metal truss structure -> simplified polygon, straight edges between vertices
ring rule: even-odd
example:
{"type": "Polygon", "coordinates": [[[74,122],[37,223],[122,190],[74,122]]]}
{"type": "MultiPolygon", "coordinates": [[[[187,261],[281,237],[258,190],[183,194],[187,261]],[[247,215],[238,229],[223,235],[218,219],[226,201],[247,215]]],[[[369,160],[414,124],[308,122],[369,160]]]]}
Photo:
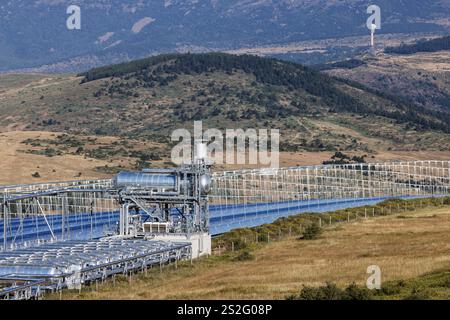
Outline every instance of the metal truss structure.
{"type": "Polygon", "coordinates": [[[212,233],[221,233],[233,228],[253,226],[272,221],[279,217],[305,212],[320,212],[375,203],[386,199],[393,198],[430,197],[449,195],[450,187],[450,161],[406,161],[404,162],[393,162],[362,164],[327,165],[269,169],[241,170],[225,172],[217,172],[213,174],[213,185],[210,197],[210,224],[212,233]]]}
{"type": "MultiPolygon", "coordinates": [[[[41,288],[57,289],[70,284],[75,274],[77,281],[86,282],[125,270],[131,265],[136,268],[145,264],[165,261],[189,255],[189,245],[177,243],[131,238],[129,233],[124,233],[119,223],[124,217],[124,204],[128,203],[141,214],[152,217],[157,223],[158,230],[169,217],[181,212],[181,217],[190,212],[201,212],[198,216],[208,220],[205,224],[198,221],[188,225],[208,227],[211,234],[219,234],[238,227],[248,227],[270,222],[280,217],[306,212],[321,212],[376,203],[390,198],[440,197],[450,194],[450,161],[407,161],[381,163],[330,165],[269,169],[242,170],[213,173],[208,203],[191,195],[205,196],[199,191],[189,194],[183,189],[187,184],[201,191],[205,171],[190,173],[195,179],[184,179],[180,170],[179,182],[173,183],[172,178],[167,175],[178,170],[151,173],[165,176],[152,177],[137,183],[155,185],[159,188],[150,188],[151,197],[139,195],[139,190],[118,188],[117,178],[102,180],[66,182],[0,187],[0,235],[2,242],[0,257],[0,290],[0,295],[16,298],[37,297],[40,293],[41,288]],[[132,256],[117,256],[114,245],[122,240],[130,244],[121,243],[132,256]],[[16,290],[1,288],[1,284],[9,282],[16,290]],[[118,233],[128,239],[114,239],[118,233]],[[48,270],[45,277],[39,270],[48,270]],[[34,272],[24,272],[26,268],[31,268],[34,272]],[[158,258],[151,252],[160,252],[158,258]]],[[[141,179],[139,173],[131,178],[141,179]]]]}
{"type": "Polygon", "coordinates": [[[0,289],[0,295],[10,299],[25,299],[38,298],[43,291],[56,291],[65,288],[74,289],[79,288],[84,284],[98,280],[104,280],[111,275],[127,273],[134,270],[143,270],[150,266],[164,264],[171,261],[176,261],[190,257],[190,243],[176,243],[157,241],[148,241],[140,239],[108,238],[99,240],[87,241],[69,241],[59,242],[43,245],[37,247],[6,252],[0,254],[0,282],[9,282],[10,286],[4,290],[0,289]]]}

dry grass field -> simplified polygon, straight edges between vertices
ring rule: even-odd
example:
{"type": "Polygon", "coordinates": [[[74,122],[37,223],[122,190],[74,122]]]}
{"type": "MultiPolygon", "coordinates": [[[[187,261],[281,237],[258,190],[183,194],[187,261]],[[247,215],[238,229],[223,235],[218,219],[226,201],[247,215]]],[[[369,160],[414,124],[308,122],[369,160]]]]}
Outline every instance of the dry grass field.
{"type": "MultiPolygon", "coordinates": [[[[38,150],[43,148],[35,148],[24,143],[27,139],[38,140],[56,140],[61,133],[41,131],[13,131],[0,133],[0,156],[2,160],[0,164],[0,185],[8,185],[24,183],[34,183],[65,180],[93,179],[109,177],[113,174],[99,171],[99,167],[109,166],[111,168],[122,166],[124,170],[132,170],[136,159],[118,156],[113,154],[107,159],[98,159],[66,153],[51,157],[39,154],[31,154],[29,150],[38,150]],[[40,177],[31,177],[34,172],[39,172],[40,177]]],[[[369,162],[396,160],[446,160],[450,158],[450,151],[419,151],[415,152],[386,150],[382,148],[373,157],[367,158],[369,162]]],[[[280,152],[280,167],[311,165],[320,165],[334,154],[333,152],[280,152]]],[[[119,138],[104,136],[96,138],[96,145],[86,146],[90,148],[113,144],[119,138]]],[[[374,149],[384,144],[381,140],[359,136],[374,149]]],[[[242,168],[242,165],[217,165],[214,170],[229,170],[242,168]]],[[[166,158],[159,161],[152,161],[151,165],[156,167],[169,166],[170,159],[166,158]]],[[[152,142],[136,142],[135,145],[142,150],[151,150],[152,142]]],[[[343,127],[329,124],[330,129],[346,132],[343,127]]],[[[361,155],[361,152],[349,152],[349,154],[361,155]]],[[[258,167],[256,165],[245,165],[246,168],[258,167]]],[[[321,121],[320,125],[326,126],[321,121]]],[[[351,133],[356,135],[356,131],[351,133]]]]}
{"type": "Polygon", "coordinates": [[[303,285],[319,286],[330,280],[343,287],[353,282],[363,286],[367,278],[366,270],[369,265],[378,265],[382,269],[382,282],[394,280],[414,278],[442,268],[448,268],[450,261],[450,210],[449,206],[423,209],[405,214],[374,218],[329,227],[317,240],[300,241],[293,237],[261,246],[252,253],[255,259],[247,261],[237,261],[226,259],[222,256],[214,256],[197,261],[191,266],[187,263],[180,265],[176,271],[173,265],[169,266],[161,273],[157,270],[150,271],[147,276],[141,274],[129,280],[123,279],[114,285],[110,281],[99,286],[99,291],[94,290],[95,286],[84,288],[82,293],[68,292],[62,295],[64,299],[283,299],[292,294],[298,293],[303,285]]]}
{"type": "MultiPolygon", "coordinates": [[[[57,141],[63,133],[42,131],[13,131],[0,133],[0,172],[0,185],[26,184],[67,180],[74,180],[97,179],[111,177],[113,173],[98,170],[105,167],[121,170],[131,170],[135,168],[136,158],[128,157],[115,153],[115,149],[108,149],[111,145],[120,150],[120,138],[107,136],[80,136],[78,141],[86,143],[83,147],[83,151],[91,151],[95,149],[104,148],[109,154],[102,159],[75,153],[76,147],[60,145],[58,150],[57,145],[50,145],[47,141],[57,141]],[[46,148],[61,151],[61,154],[49,156],[31,152],[36,151],[45,151],[46,148]],[[43,144],[36,147],[26,141],[39,141],[43,144]],[[35,172],[39,172],[39,177],[32,176],[35,172]]],[[[129,143],[136,146],[135,150],[156,150],[159,146],[150,142],[135,141],[130,139],[129,143]]],[[[152,162],[152,166],[167,166],[165,163],[168,159],[152,162]]]]}
{"type": "Polygon", "coordinates": [[[98,166],[104,166],[108,162],[92,159],[86,159],[81,156],[75,156],[69,155],[50,157],[39,155],[23,153],[28,147],[21,142],[29,138],[50,138],[57,134],[48,132],[33,132],[15,131],[0,134],[0,172],[0,185],[27,183],[34,183],[46,181],[70,180],[94,178],[99,178],[103,176],[93,169],[98,166]],[[41,178],[33,178],[32,174],[39,171],[41,178]],[[82,173],[81,177],[78,173],[82,173]]]}

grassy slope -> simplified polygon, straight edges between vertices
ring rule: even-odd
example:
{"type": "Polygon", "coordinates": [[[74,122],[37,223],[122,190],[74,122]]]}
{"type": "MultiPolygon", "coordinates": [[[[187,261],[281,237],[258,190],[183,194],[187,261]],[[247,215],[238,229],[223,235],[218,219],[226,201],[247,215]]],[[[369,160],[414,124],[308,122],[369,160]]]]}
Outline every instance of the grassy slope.
{"type": "MultiPolygon", "coordinates": [[[[15,86],[0,93],[0,110],[4,115],[0,122],[6,130],[33,130],[67,132],[75,134],[96,134],[138,138],[167,143],[173,129],[191,127],[194,120],[204,119],[205,126],[220,128],[253,127],[277,128],[282,130],[282,148],[287,151],[328,151],[345,150],[369,153],[377,150],[363,139],[315,125],[316,120],[339,124],[387,143],[379,148],[410,150],[447,150],[450,144],[450,136],[433,130],[417,131],[417,124],[399,123],[395,120],[377,115],[379,110],[404,112],[409,108],[372,93],[346,85],[289,64],[272,64],[253,60],[255,71],[263,64],[263,71],[247,72],[245,64],[236,59],[237,69],[228,70],[219,68],[206,72],[193,72],[188,69],[198,70],[198,66],[178,66],[183,72],[155,72],[153,76],[161,80],[176,74],[176,78],[161,86],[158,81],[142,80],[142,75],[122,74],[80,84],[81,78],[71,76],[45,77],[21,87],[15,86]],[[272,74],[279,74],[272,79],[272,74]]],[[[2,76],[0,83],[9,83],[8,76],[2,76]]],[[[164,66],[167,62],[156,65],[164,66]]],[[[444,119],[436,118],[438,122],[444,119]]]]}
{"type": "Polygon", "coordinates": [[[392,281],[384,285],[384,288],[379,295],[378,298],[382,300],[388,300],[407,299],[411,300],[416,299],[422,300],[427,299],[446,300],[450,300],[450,268],[447,267],[436,271],[430,272],[415,278],[404,281],[392,281]]]}
{"type": "MultiPolygon", "coordinates": [[[[356,114],[342,110],[337,113],[327,112],[333,103],[308,91],[316,89],[308,87],[291,90],[286,86],[266,84],[270,78],[260,82],[254,74],[238,70],[231,71],[217,70],[190,74],[181,73],[166,85],[157,84],[145,88],[145,80],[134,86],[135,76],[129,75],[100,79],[80,84],[83,78],[72,75],[0,75],[0,116],[1,131],[10,133],[0,137],[0,143],[5,146],[0,153],[9,160],[1,164],[5,174],[0,177],[0,184],[24,182],[36,171],[41,171],[41,177],[33,181],[46,181],[58,179],[73,179],[80,171],[83,177],[100,177],[121,169],[138,169],[141,162],[154,166],[170,166],[170,134],[174,128],[191,128],[194,120],[204,118],[204,127],[231,128],[245,128],[260,127],[281,129],[282,151],[280,165],[287,166],[318,164],[327,159],[337,150],[352,154],[368,154],[371,161],[398,159],[409,159],[412,154],[419,159],[447,159],[450,155],[450,135],[438,131],[424,130],[417,131],[414,125],[400,124],[395,120],[368,113],[356,114]],[[104,93],[111,88],[116,89],[128,83],[132,86],[132,95],[115,92],[111,95],[104,93]],[[15,175],[19,163],[31,163],[32,167],[26,166],[20,179],[15,175]],[[60,133],[69,133],[69,138],[58,142],[60,133]],[[98,136],[100,141],[92,141],[92,136],[98,136]],[[65,140],[75,141],[76,147],[65,140]],[[78,160],[83,164],[78,169],[78,160]]],[[[333,86],[370,109],[386,108],[395,110],[395,104],[372,93],[327,79],[327,92],[334,92],[333,86]]],[[[297,76],[303,81],[302,68],[297,76]]]]}
{"type": "Polygon", "coordinates": [[[86,159],[82,156],[72,155],[47,157],[23,152],[29,148],[21,142],[29,138],[50,139],[54,139],[56,134],[47,132],[9,132],[7,133],[0,133],[0,156],[2,160],[0,162],[0,170],[2,173],[0,177],[0,185],[8,184],[31,183],[43,181],[53,181],[83,179],[95,178],[105,176],[100,173],[95,171],[95,168],[107,165],[108,161],[92,159],[86,159]],[[41,178],[32,178],[31,175],[36,172],[40,173],[41,178]]]}
{"type": "MultiPolygon", "coordinates": [[[[139,159],[129,156],[128,152],[143,155],[157,155],[161,145],[149,141],[123,140],[116,137],[100,136],[75,136],[57,132],[33,131],[12,131],[0,133],[0,172],[0,185],[82,179],[90,179],[110,177],[114,173],[121,170],[137,168],[139,159]],[[37,171],[41,177],[31,177],[37,171]],[[78,152],[78,148],[82,148],[82,152],[78,152]]],[[[159,161],[151,161],[151,165],[155,167],[167,166],[169,159],[159,158],[159,161]]]]}
{"type": "MultiPolygon", "coordinates": [[[[402,201],[399,213],[392,215],[359,220],[348,223],[334,224],[326,228],[324,233],[317,240],[299,241],[296,236],[288,237],[284,228],[285,237],[277,241],[277,225],[285,227],[295,221],[307,221],[304,215],[277,224],[260,227],[260,241],[258,245],[251,245],[250,256],[254,259],[246,260],[242,258],[243,252],[248,252],[249,248],[234,253],[221,251],[221,256],[217,255],[217,244],[227,245],[226,241],[234,239],[237,247],[238,243],[237,235],[249,235],[249,232],[236,231],[216,241],[216,256],[196,261],[192,267],[187,263],[181,264],[176,271],[172,264],[161,273],[157,270],[152,270],[146,275],[133,276],[131,283],[123,277],[114,287],[111,282],[101,285],[98,292],[91,288],[85,288],[81,294],[67,292],[62,296],[66,299],[283,299],[292,294],[298,293],[302,285],[319,286],[330,280],[343,288],[353,281],[362,286],[367,279],[366,268],[373,264],[379,265],[382,271],[383,293],[376,297],[382,299],[398,299],[410,296],[412,292],[419,292],[423,298],[450,298],[450,289],[448,285],[448,267],[450,260],[449,250],[450,210],[448,206],[440,206],[414,209],[410,202],[405,213],[402,201]],[[265,240],[263,230],[271,230],[276,233],[271,235],[272,242],[260,244],[265,240]],[[439,273],[430,273],[439,269],[444,270],[439,273]],[[406,280],[399,284],[398,279],[406,280]]],[[[356,211],[363,215],[363,209],[353,209],[348,211],[353,218],[356,211]]],[[[334,220],[347,215],[343,213],[333,215],[334,220]]],[[[398,210],[397,204],[393,204],[393,211],[398,210]]],[[[388,205],[384,212],[389,212],[388,205]]]]}
{"type": "Polygon", "coordinates": [[[440,108],[450,110],[450,80],[449,76],[450,66],[450,51],[443,51],[432,53],[419,53],[408,55],[400,55],[380,54],[375,57],[371,56],[360,57],[366,64],[353,68],[338,68],[326,71],[328,74],[356,81],[373,88],[410,99],[423,106],[430,108],[440,108]]]}

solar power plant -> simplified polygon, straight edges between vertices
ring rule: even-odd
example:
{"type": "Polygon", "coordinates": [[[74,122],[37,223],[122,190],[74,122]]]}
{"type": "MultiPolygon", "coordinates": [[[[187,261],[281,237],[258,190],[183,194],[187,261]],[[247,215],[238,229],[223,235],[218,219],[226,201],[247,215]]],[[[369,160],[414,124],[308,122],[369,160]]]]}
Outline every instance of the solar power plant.
{"type": "Polygon", "coordinates": [[[0,293],[4,295],[12,295],[18,298],[25,298],[38,297],[41,290],[58,290],[66,287],[75,288],[83,283],[87,283],[97,280],[103,280],[112,275],[119,273],[126,273],[133,270],[139,269],[143,270],[151,265],[160,265],[175,260],[187,259],[190,255],[190,243],[175,243],[159,241],[148,241],[140,239],[125,239],[109,238],[105,239],[82,241],[64,241],[49,243],[34,247],[0,253],[0,278],[4,283],[8,281],[15,283],[12,288],[5,288],[0,293]],[[22,282],[22,292],[13,291],[14,286],[18,286],[16,282],[22,282]]]}
{"type": "MultiPolygon", "coordinates": [[[[330,165],[269,169],[240,170],[211,173],[211,182],[204,185],[205,172],[188,171],[192,176],[198,178],[194,184],[183,171],[157,171],[118,175],[112,179],[53,183],[0,187],[1,208],[0,235],[2,242],[0,257],[0,295],[15,299],[26,299],[39,296],[42,290],[57,290],[108,277],[115,274],[190,257],[192,246],[189,242],[153,240],[149,237],[132,236],[132,232],[125,235],[121,222],[125,212],[142,225],[161,226],[168,220],[167,229],[171,235],[207,232],[213,236],[240,227],[250,227],[272,222],[278,218],[306,212],[323,212],[378,203],[387,199],[400,198],[405,199],[449,196],[450,183],[450,161],[409,161],[364,164],[330,165]],[[190,202],[194,194],[209,203],[203,206],[190,202]],[[132,207],[124,207],[124,199],[132,203],[132,207]],[[186,216],[195,211],[191,219],[186,216]]],[[[126,228],[130,227],[127,215],[126,228]]],[[[141,231],[133,229],[136,236],[141,231]]]]}

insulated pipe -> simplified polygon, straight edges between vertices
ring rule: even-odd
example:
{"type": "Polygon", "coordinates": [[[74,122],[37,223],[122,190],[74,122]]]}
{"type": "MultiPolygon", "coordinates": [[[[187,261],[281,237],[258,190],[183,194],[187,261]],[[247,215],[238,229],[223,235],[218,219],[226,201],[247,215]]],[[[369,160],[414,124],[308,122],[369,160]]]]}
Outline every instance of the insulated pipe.
{"type": "Polygon", "coordinates": [[[176,189],[177,183],[177,175],[173,174],[156,174],[144,172],[119,172],[114,179],[114,183],[115,187],[120,188],[130,187],[141,188],[155,188],[176,189]]]}
{"type": "Polygon", "coordinates": [[[129,229],[129,208],[130,204],[128,203],[126,203],[121,206],[120,211],[119,231],[120,236],[124,236],[128,235],[129,229]]]}

